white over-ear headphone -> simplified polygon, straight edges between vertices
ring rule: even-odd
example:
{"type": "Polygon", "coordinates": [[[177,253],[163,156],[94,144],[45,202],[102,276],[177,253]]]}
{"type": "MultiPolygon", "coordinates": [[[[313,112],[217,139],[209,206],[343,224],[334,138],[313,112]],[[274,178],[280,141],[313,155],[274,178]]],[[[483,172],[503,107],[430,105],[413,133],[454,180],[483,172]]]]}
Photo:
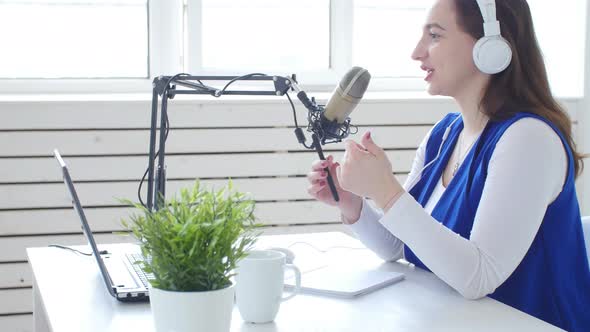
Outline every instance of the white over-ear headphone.
{"type": "Polygon", "coordinates": [[[499,22],[496,17],[496,9],[495,0],[477,0],[484,22],[484,37],[478,40],[473,49],[473,57],[476,67],[482,72],[486,74],[496,74],[506,69],[510,64],[512,57],[512,52],[509,44],[501,35],[499,22]]]}

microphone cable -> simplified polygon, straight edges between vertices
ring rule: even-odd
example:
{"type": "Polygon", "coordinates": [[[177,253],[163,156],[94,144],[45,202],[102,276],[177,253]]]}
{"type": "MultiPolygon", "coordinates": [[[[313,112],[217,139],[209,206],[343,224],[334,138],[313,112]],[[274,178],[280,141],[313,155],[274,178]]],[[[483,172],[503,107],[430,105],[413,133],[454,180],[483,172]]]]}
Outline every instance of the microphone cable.
{"type": "Polygon", "coordinates": [[[213,94],[211,94],[215,97],[219,97],[224,94],[226,90],[229,86],[237,81],[246,79],[251,77],[260,76],[268,76],[262,73],[250,73],[252,74],[248,74],[241,76],[237,77],[229,81],[222,89],[217,91],[213,94]]]}

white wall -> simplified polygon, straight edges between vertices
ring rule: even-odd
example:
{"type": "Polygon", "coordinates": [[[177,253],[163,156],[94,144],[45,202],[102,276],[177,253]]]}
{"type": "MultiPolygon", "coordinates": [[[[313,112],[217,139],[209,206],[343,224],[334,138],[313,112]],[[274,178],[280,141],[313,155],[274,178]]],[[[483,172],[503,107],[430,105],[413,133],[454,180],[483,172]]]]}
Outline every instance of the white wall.
{"type": "MultiPolygon", "coordinates": [[[[33,246],[45,246],[51,243],[84,244],[77,218],[70,206],[57,164],[52,157],[53,148],[60,148],[71,168],[79,193],[99,242],[130,241],[112,236],[110,232],[122,229],[119,220],[129,211],[116,203],[114,197],[134,198],[138,183],[147,162],[150,95],[136,96],[80,96],[74,97],[46,96],[38,98],[0,96],[0,110],[3,120],[0,124],[0,330],[32,329],[31,276],[24,249],[33,246]]],[[[320,223],[319,229],[332,229],[338,225],[338,215],[334,209],[327,208],[311,200],[305,192],[305,175],[311,161],[317,158],[313,152],[305,152],[297,143],[292,130],[292,112],[283,98],[268,98],[257,102],[251,99],[229,98],[223,101],[177,96],[169,105],[172,129],[168,145],[169,190],[175,191],[182,185],[190,184],[195,177],[204,177],[209,184],[221,184],[229,176],[236,178],[237,183],[253,193],[259,202],[257,212],[263,223],[273,226],[271,232],[291,232],[295,230],[309,230],[309,224],[320,223]]],[[[387,149],[396,173],[402,182],[409,170],[415,149],[428,129],[445,114],[457,110],[453,101],[445,98],[424,98],[420,95],[399,98],[377,94],[369,95],[352,115],[353,123],[359,124],[361,133],[372,127],[376,141],[387,149]]],[[[578,134],[588,132],[588,115],[582,111],[588,100],[562,100],[571,116],[578,134]]],[[[578,190],[584,213],[589,214],[587,176],[580,179],[578,190]]],[[[301,105],[297,105],[299,124],[306,124],[305,113],[301,105]]],[[[342,154],[342,145],[326,147],[338,156],[342,154]]],[[[588,137],[579,135],[583,147],[588,147],[588,137]]]]}
{"type": "MultiPolygon", "coordinates": [[[[70,167],[82,203],[98,242],[130,242],[132,238],[121,238],[110,233],[123,229],[119,221],[128,215],[129,209],[117,202],[116,197],[135,199],[138,183],[147,165],[148,133],[152,96],[93,96],[0,97],[0,111],[4,116],[0,124],[0,331],[23,329],[30,332],[32,307],[31,292],[32,278],[24,248],[57,244],[85,244],[77,217],[72,208],[61,178],[61,172],[51,152],[58,147],[70,167]]],[[[225,98],[221,100],[200,99],[192,100],[178,95],[169,105],[171,131],[167,145],[168,195],[199,177],[208,185],[221,185],[231,176],[238,189],[251,192],[257,201],[256,214],[260,222],[272,226],[268,231],[275,232],[332,229],[339,226],[337,211],[313,201],[306,193],[306,175],[310,164],[318,156],[300,147],[293,133],[292,111],[284,98],[268,98],[258,102],[236,98],[225,98]]],[[[428,129],[445,113],[454,110],[449,101],[391,100],[375,98],[362,104],[354,114],[354,122],[360,126],[361,132],[377,124],[382,125],[374,129],[375,137],[386,149],[395,166],[394,170],[402,182],[409,170],[415,149],[428,129]]],[[[306,111],[297,105],[300,124],[306,124],[306,111]]],[[[342,144],[325,149],[338,156],[342,154],[342,144]]]]}

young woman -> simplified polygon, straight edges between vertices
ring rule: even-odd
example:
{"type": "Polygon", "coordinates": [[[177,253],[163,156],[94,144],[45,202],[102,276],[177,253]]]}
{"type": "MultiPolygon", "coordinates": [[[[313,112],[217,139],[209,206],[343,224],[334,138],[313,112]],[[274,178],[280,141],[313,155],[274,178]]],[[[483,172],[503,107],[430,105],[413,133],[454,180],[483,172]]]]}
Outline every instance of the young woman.
{"type": "Polygon", "coordinates": [[[575,178],[582,170],[582,159],[573,142],[570,119],[551,95],[544,63],[536,40],[529,8],[525,0],[497,0],[495,12],[480,8],[475,0],[437,0],[430,11],[421,36],[412,56],[425,72],[429,94],[451,96],[457,103],[461,113],[448,115],[435,125],[420,144],[408,179],[403,187],[392,174],[392,166],[383,151],[366,132],[359,144],[351,140],[345,141],[346,153],[339,164],[331,158],[315,161],[308,176],[310,194],[318,200],[339,207],[343,219],[365,245],[385,260],[405,259],[419,267],[431,271],[465,297],[471,299],[488,296],[569,331],[590,331],[590,271],[583,238],[580,213],[574,185],[575,178]],[[495,14],[500,23],[501,34],[507,44],[495,38],[492,48],[475,44],[484,36],[484,16],[488,33],[494,33],[495,14]],[[341,198],[338,204],[333,200],[326,182],[324,167],[328,167],[335,180],[341,198]]]}

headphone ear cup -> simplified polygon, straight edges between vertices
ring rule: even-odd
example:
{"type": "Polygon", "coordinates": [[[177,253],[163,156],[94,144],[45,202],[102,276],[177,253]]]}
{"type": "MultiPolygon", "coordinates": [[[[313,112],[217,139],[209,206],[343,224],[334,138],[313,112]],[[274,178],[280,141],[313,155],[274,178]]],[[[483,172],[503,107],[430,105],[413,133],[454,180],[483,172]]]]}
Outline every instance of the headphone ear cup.
{"type": "Polygon", "coordinates": [[[480,71],[486,74],[494,74],[504,71],[509,65],[512,58],[512,52],[509,44],[505,39],[500,36],[493,36],[489,37],[483,37],[477,41],[473,49],[473,59],[476,66],[480,71]]]}

